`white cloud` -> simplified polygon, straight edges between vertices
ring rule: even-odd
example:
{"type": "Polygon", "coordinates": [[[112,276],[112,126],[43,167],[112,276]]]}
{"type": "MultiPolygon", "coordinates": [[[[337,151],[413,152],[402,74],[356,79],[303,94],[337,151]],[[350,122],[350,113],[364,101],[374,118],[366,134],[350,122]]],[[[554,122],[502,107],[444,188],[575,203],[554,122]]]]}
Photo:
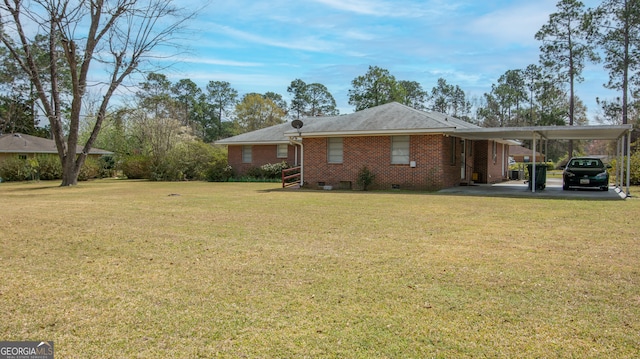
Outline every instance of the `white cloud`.
{"type": "Polygon", "coordinates": [[[429,14],[433,15],[447,9],[455,8],[450,2],[438,0],[430,1],[396,1],[374,0],[313,0],[316,2],[338,10],[364,15],[383,17],[410,17],[412,18],[424,16],[429,14]]]}
{"type": "Polygon", "coordinates": [[[465,28],[472,34],[483,36],[490,40],[503,43],[514,43],[530,45],[537,42],[534,37],[536,33],[549,19],[549,14],[555,11],[555,3],[550,0],[526,3],[501,9],[478,17],[472,20],[465,28]]]}
{"type": "Polygon", "coordinates": [[[335,47],[335,44],[312,37],[301,37],[292,35],[291,39],[281,40],[277,39],[272,36],[263,36],[235,29],[228,26],[211,24],[212,30],[234,38],[252,43],[268,46],[296,50],[319,52],[326,51],[335,47]]]}
{"type": "Polygon", "coordinates": [[[235,67],[260,67],[265,65],[257,62],[247,62],[230,60],[226,60],[207,57],[180,57],[175,60],[185,63],[197,64],[210,65],[215,65],[235,67]]]}

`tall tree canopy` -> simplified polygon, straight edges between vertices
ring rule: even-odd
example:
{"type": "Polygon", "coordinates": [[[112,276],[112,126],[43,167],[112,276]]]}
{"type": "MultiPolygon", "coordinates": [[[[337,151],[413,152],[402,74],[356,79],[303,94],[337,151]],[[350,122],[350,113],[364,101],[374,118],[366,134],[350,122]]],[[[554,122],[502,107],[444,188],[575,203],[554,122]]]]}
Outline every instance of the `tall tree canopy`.
{"type": "Polygon", "coordinates": [[[434,111],[436,111],[456,117],[467,119],[467,116],[471,108],[470,102],[466,100],[466,96],[463,90],[457,85],[448,84],[446,80],[442,78],[439,78],[435,87],[432,88],[429,98],[430,102],[429,108],[434,111]]]}
{"type": "MultiPolygon", "coordinates": [[[[629,111],[633,104],[630,95],[632,88],[640,87],[640,41],[640,2],[635,0],[605,0],[593,13],[593,21],[590,28],[598,34],[598,43],[603,50],[605,56],[604,61],[604,66],[609,72],[609,80],[605,87],[616,90],[621,92],[619,109],[620,121],[624,124],[628,124],[629,111]]],[[[611,111],[617,107],[612,106],[615,102],[602,101],[603,109],[611,116],[611,111]]]]}
{"type": "Polygon", "coordinates": [[[303,80],[297,79],[292,81],[287,90],[293,97],[291,103],[291,109],[297,118],[304,116],[314,117],[317,116],[333,116],[339,114],[336,105],[335,99],[324,85],[319,83],[306,84],[303,80]]]}
{"type": "Polygon", "coordinates": [[[264,128],[285,122],[284,118],[286,114],[283,108],[277,104],[268,96],[255,93],[250,93],[243,96],[242,100],[236,104],[236,118],[234,122],[238,133],[248,132],[264,128]]]}
{"type": "Polygon", "coordinates": [[[369,66],[368,72],[364,75],[356,77],[352,82],[353,88],[349,90],[349,104],[355,106],[355,111],[359,111],[364,109],[378,106],[390,102],[397,101],[401,98],[397,82],[394,76],[390,74],[388,70],[375,66],[369,66]]]}
{"type": "Polygon", "coordinates": [[[234,107],[237,101],[238,93],[234,88],[232,88],[230,83],[225,81],[211,81],[206,85],[207,99],[216,113],[215,120],[217,131],[215,138],[218,139],[222,137],[223,131],[223,117],[229,110],[229,109],[234,107]]]}
{"type": "Polygon", "coordinates": [[[144,62],[150,60],[152,50],[159,45],[169,45],[189,16],[184,14],[168,0],[151,0],[143,2],[127,0],[93,0],[81,1],[63,0],[57,1],[35,0],[31,1],[5,0],[0,5],[0,11],[3,15],[0,19],[1,42],[18,64],[36,90],[40,106],[49,121],[63,169],[62,186],[76,185],[81,168],[100,131],[111,98],[120,84],[144,62]],[[104,83],[94,126],[80,153],[76,153],[81,113],[89,84],[104,83]],[[67,138],[63,126],[63,99],[61,95],[60,74],[69,71],[71,82],[71,104],[68,116],[69,128],[67,138]],[[42,51],[48,52],[51,58],[47,67],[38,66],[38,52],[32,50],[37,43],[37,36],[45,33],[48,42],[42,51]],[[99,62],[109,73],[107,79],[92,78],[90,69],[93,62],[99,62]]]}
{"type": "MultiPolygon", "coordinates": [[[[540,58],[544,66],[556,72],[561,79],[569,85],[569,102],[568,125],[574,125],[575,101],[575,83],[583,80],[581,74],[587,60],[596,61],[598,58],[590,41],[585,22],[586,11],[582,2],[575,0],[560,0],[557,4],[557,12],[550,15],[549,20],[535,35],[536,39],[542,41],[540,58]]],[[[572,157],[573,149],[570,141],[569,153],[572,157]]]]}

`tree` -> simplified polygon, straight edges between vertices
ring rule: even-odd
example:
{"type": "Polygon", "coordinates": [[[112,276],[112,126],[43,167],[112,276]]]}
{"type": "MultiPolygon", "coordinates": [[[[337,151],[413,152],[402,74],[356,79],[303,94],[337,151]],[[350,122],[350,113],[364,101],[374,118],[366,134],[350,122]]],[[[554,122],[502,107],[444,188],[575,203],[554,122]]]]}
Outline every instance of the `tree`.
{"type": "Polygon", "coordinates": [[[195,82],[189,79],[181,79],[170,88],[173,95],[173,98],[179,109],[179,117],[183,125],[193,127],[195,118],[194,112],[196,108],[196,104],[200,95],[202,92],[195,82]]]}
{"type": "Polygon", "coordinates": [[[127,0],[90,0],[77,2],[68,0],[53,1],[37,0],[26,2],[18,0],[5,0],[0,6],[0,28],[4,33],[0,40],[28,77],[30,82],[35,88],[40,105],[49,121],[63,170],[62,186],[77,185],[79,172],[101,129],[111,98],[121,83],[145,62],[151,59],[151,51],[159,45],[168,45],[190,15],[184,16],[170,1],[154,0],[143,2],[127,0]],[[96,121],[91,134],[78,155],[77,151],[79,126],[83,102],[88,85],[97,83],[104,85],[102,96],[96,115],[96,121]],[[71,81],[71,107],[68,115],[69,131],[66,137],[63,128],[63,100],[61,93],[60,74],[69,70],[71,81]],[[37,53],[31,50],[37,39],[30,34],[31,27],[38,29],[33,33],[46,34],[49,41],[46,49],[51,57],[48,68],[38,66],[37,53]],[[99,63],[109,72],[108,78],[103,82],[96,78],[91,78],[90,68],[92,63],[99,63]],[[46,77],[49,82],[42,81],[46,77]]]}
{"type": "Polygon", "coordinates": [[[207,91],[207,98],[217,113],[215,118],[217,130],[216,138],[220,139],[223,132],[222,124],[223,116],[227,111],[227,110],[235,105],[237,101],[238,94],[237,90],[233,89],[229,82],[219,81],[210,81],[207,85],[206,89],[207,91]]]}
{"type": "Polygon", "coordinates": [[[390,74],[388,70],[375,66],[369,66],[369,70],[365,75],[356,77],[352,82],[353,88],[348,91],[349,95],[349,104],[355,106],[355,111],[358,111],[388,103],[401,99],[398,86],[395,77],[390,74]]]}
{"type": "Polygon", "coordinates": [[[166,75],[152,72],[146,75],[146,81],[139,84],[140,89],[136,94],[139,104],[139,106],[147,111],[152,118],[160,118],[173,117],[174,111],[171,95],[171,82],[167,79],[166,75]]]}
{"type": "Polygon", "coordinates": [[[306,116],[307,111],[306,110],[309,102],[307,90],[307,85],[302,79],[296,79],[291,82],[286,91],[292,95],[291,106],[291,110],[295,112],[296,116],[298,119],[302,116],[306,116]]]}
{"type": "Polygon", "coordinates": [[[621,91],[620,107],[621,123],[628,124],[629,109],[633,106],[630,102],[630,93],[632,84],[640,85],[640,60],[637,55],[640,50],[640,2],[633,0],[605,0],[593,13],[593,21],[591,29],[597,31],[598,43],[605,53],[604,67],[609,70],[609,80],[605,87],[621,91]]]}
{"type": "Polygon", "coordinates": [[[325,86],[319,83],[306,84],[303,80],[295,79],[286,90],[293,96],[290,109],[295,112],[297,118],[304,116],[314,117],[319,116],[332,116],[340,114],[336,107],[336,103],[334,98],[325,86]]]}
{"type": "MultiPolygon", "coordinates": [[[[585,27],[585,12],[583,3],[576,0],[560,0],[557,5],[558,12],[551,14],[548,22],[536,33],[535,38],[543,43],[541,47],[541,63],[559,76],[565,82],[569,84],[569,110],[568,117],[570,126],[574,125],[575,99],[574,85],[582,80],[581,74],[587,60],[597,61],[598,57],[594,51],[593,45],[589,41],[589,33],[585,27]]],[[[570,140],[569,145],[569,155],[573,156],[573,147],[570,140]]]]}
{"type": "Polygon", "coordinates": [[[270,99],[263,95],[254,93],[250,93],[245,95],[241,101],[236,106],[236,118],[234,122],[238,133],[248,132],[264,128],[282,123],[284,123],[284,118],[286,114],[284,110],[270,99]]]}
{"type": "Polygon", "coordinates": [[[429,101],[431,105],[429,108],[434,111],[440,112],[446,114],[456,117],[465,117],[465,119],[469,119],[467,116],[471,109],[471,103],[467,101],[464,91],[457,85],[449,85],[444,78],[439,78],[436,86],[432,89],[429,97],[429,101]]]}
{"type": "Polygon", "coordinates": [[[336,103],[334,98],[325,86],[319,83],[313,83],[307,86],[307,90],[309,102],[309,110],[307,115],[311,117],[322,116],[334,116],[340,114],[336,107],[336,103]]]}
{"type": "Polygon", "coordinates": [[[282,112],[286,116],[288,112],[288,107],[287,103],[281,95],[277,93],[273,92],[266,92],[262,97],[269,100],[279,108],[282,112]]]}
{"type": "Polygon", "coordinates": [[[420,83],[413,81],[402,80],[398,82],[399,87],[403,90],[399,93],[403,96],[400,102],[406,105],[419,110],[425,110],[428,94],[422,87],[420,83]]]}

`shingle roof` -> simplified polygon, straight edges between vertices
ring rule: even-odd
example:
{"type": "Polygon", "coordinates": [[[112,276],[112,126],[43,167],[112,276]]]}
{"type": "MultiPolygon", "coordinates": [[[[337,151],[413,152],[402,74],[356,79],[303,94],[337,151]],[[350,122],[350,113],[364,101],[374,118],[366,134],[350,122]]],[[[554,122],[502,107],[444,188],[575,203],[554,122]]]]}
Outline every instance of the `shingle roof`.
{"type": "MultiPolygon", "coordinates": [[[[14,133],[16,134],[6,134],[0,135],[0,153],[47,153],[56,154],[58,153],[56,148],[55,141],[48,139],[33,136],[24,134],[14,133]]],[[[104,155],[113,154],[113,152],[95,148],[92,148],[88,154],[96,154],[104,155]]],[[[77,151],[79,154],[82,150],[82,147],[78,146],[77,151]]]]}
{"type": "MultiPolygon", "coordinates": [[[[437,112],[420,111],[396,102],[393,102],[346,115],[326,117],[310,117],[302,119],[304,125],[300,130],[303,137],[308,136],[334,136],[357,135],[373,135],[445,132],[453,132],[456,128],[461,129],[479,128],[477,126],[459,119],[437,112]]],[[[289,137],[298,135],[298,131],[292,127],[289,122],[259,130],[246,133],[218,141],[215,143],[226,145],[282,143],[289,143],[289,137]]]]}
{"type": "Polygon", "coordinates": [[[217,141],[214,143],[226,145],[231,144],[237,145],[248,144],[282,144],[289,143],[289,138],[285,136],[285,132],[290,129],[292,129],[291,124],[287,122],[287,123],[280,124],[250,132],[245,133],[235,136],[217,141]]]}
{"type": "MultiPolygon", "coordinates": [[[[303,120],[304,125],[301,131],[303,136],[324,135],[392,134],[405,133],[452,132],[457,128],[477,128],[478,126],[438,112],[430,112],[418,110],[396,102],[393,102],[346,115],[320,118],[308,118],[303,120]]],[[[286,134],[291,136],[297,134],[296,129],[290,129],[286,134]]]]}

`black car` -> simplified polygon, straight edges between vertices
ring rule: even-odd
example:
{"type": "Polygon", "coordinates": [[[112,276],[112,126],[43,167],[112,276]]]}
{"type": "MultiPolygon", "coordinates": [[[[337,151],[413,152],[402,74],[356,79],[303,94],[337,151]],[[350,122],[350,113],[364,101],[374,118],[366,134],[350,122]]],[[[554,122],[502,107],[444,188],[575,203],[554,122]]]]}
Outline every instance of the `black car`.
{"type": "Polygon", "coordinates": [[[599,158],[589,157],[574,157],[569,161],[564,169],[563,176],[563,190],[567,190],[576,187],[580,187],[599,188],[604,191],[608,191],[609,175],[607,169],[612,167],[609,165],[605,165],[599,158]]]}

